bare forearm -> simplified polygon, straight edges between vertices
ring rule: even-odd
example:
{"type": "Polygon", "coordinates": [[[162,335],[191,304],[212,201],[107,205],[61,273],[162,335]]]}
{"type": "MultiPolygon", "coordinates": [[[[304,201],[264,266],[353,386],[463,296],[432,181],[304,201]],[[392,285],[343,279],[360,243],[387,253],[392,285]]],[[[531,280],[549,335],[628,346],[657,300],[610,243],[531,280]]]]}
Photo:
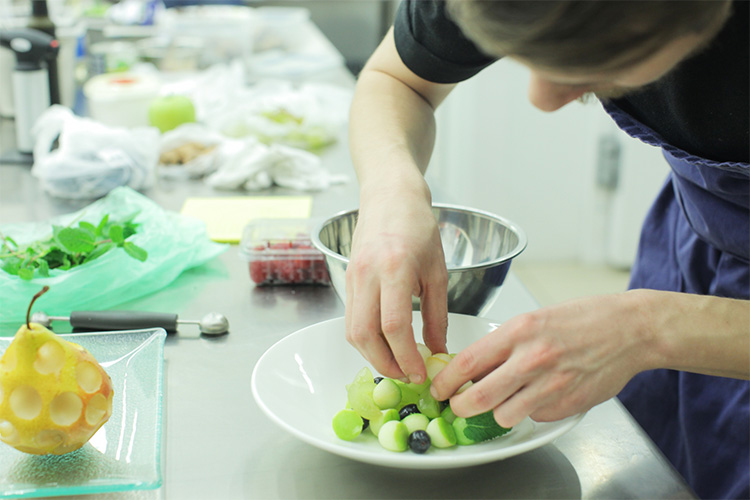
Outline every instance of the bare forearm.
{"type": "Polygon", "coordinates": [[[435,131],[433,110],[423,99],[390,75],[374,70],[366,70],[360,76],[351,110],[350,123],[350,150],[364,198],[371,194],[381,199],[386,194],[392,194],[401,190],[414,190],[416,194],[430,198],[422,176],[427,167],[433,146],[435,131]]]}
{"type": "Polygon", "coordinates": [[[431,194],[423,175],[431,156],[435,134],[434,109],[453,86],[435,84],[421,79],[405,66],[398,55],[391,31],[375,52],[360,75],[350,113],[350,150],[360,185],[360,211],[353,237],[350,261],[346,275],[346,298],[347,338],[383,375],[391,377],[406,377],[419,384],[425,377],[424,363],[416,345],[412,325],[412,296],[421,297],[424,325],[422,336],[426,345],[435,350],[445,350],[445,330],[447,273],[437,224],[432,215],[431,194]]]}
{"type": "MultiPolygon", "coordinates": [[[[424,172],[428,164],[434,143],[435,129],[434,110],[423,98],[392,76],[377,70],[365,70],[359,78],[351,110],[350,123],[350,144],[355,163],[369,165],[374,162],[378,162],[376,170],[387,167],[388,162],[377,161],[382,158],[400,161],[408,159],[424,172]]],[[[358,167],[357,171],[361,181],[367,181],[368,169],[358,167]]]]}
{"type": "Polygon", "coordinates": [[[435,136],[435,125],[434,110],[454,86],[434,84],[421,79],[409,71],[402,63],[397,53],[391,32],[388,33],[359,76],[350,115],[350,150],[362,191],[363,196],[399,195],[410,191],[429,200],[429,193],[423,178],[432,153],[435,136]]]}
{"type": "Polygon", "coordinates": [[[653,335],[656,358],[652,361],[660,367],[726,377],[750,379],[750,301],[680,293],[645,290],[637,290],[629,293],[638,294],[642,304],[644,327],[653,335]]]}

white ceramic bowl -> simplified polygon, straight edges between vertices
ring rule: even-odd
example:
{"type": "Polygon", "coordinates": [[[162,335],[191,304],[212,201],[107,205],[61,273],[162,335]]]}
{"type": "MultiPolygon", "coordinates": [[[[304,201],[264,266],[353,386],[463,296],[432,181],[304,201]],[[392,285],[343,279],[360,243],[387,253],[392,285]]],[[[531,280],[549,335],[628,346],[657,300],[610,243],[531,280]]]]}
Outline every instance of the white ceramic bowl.
{"type": "MultiPolygon", "coordinates": [[[[346,342],[344,334],[344,318],[337,318],[307,327],[286,337],[268,349],[255,366],[252,378],[252,391],[257,404],[271,420],[298,438],[321,449],[356,460],[377,465],[416,469],[442,469],[463,467],[496,461],[532,450],[550,442],[576,425],[583,415],[549,423],[539,423],[526,419],[509,433],[495,440],[470,446],[459,446],[449,449],[431,449],[422,456],[411,452],[398,453],[384,450],[368,430],[353,441],[342,441],[334,434],[331,424],[333,416],[345,406],[347,398],[345,387],[363,366],[370,366],[353,347],[346,342]]],[[[496,328],[497,324],[478,317],[449,313],[448,347],[450,352],[456,352],[496,328]]],[[[415,331],[421,331],[421,316],[414,312],[413,323],[415,331]]]]}

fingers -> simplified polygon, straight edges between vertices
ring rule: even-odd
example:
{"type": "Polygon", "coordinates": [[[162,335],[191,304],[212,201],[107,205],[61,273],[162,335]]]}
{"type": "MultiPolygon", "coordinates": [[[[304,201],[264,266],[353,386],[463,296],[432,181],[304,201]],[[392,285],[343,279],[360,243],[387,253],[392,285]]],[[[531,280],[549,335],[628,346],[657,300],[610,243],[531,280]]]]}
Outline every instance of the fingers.
{"type": "MultiPolygon", "coordinates": [[[[503,427],[513,427],[530,414],[535,408],[534,404],[539,400],[535,395],[538,391],[532,382],[530,386],[523,385],[526,381],[514,375],[512,363],[512,361],[492,371],[479,381],[470,386],[467,390],[455,395],[450,398],[450,405],[452,410],[457,416],[468,417],[492,410],[496,421],[503,427]]],[[[439,375],[443,374],[447,367],[439,375]]]]}
{"type": "Polygon", "coordinates": [[[538,421],[554,421],[588,409],[595,403],[590,402],[587,396],[591,392],[572,392],[568,389],[573,386],[575,377],[568,373],[549,373],[544,376],[533,379],[494,409],[493,414],[498,424],[504,427],[513,427],[519,423],[528,416],[538,421]]]}
{"type": "MultiPolygon", "coordinates": [[[[495,330],[460,352],[455,357],[435,378],[432,382],[431,390],[434,397],[441,401],[448,399],[462,386],[470,380],[483,380],[508,358],[510,354],[510,345],[505,342],[499,332],[495,330]]],[[[492,408],[486,407],[484,412],[492,408]]]]}
{"type": "Polygon", "coordinates": [[[346,303],[345,320],[347,341],[357,349],[373,366],[382,375],[393,378],[403,378],[404,375],[381,331],[379,300],[380,286],[362,286],[356,287],[352,283],[355,279],[347,269],[346,303]]]}
{"type": "MultiPolygon", "coordinates": [[[[450,398],[451,409],[457,416],[468,417],[491,410],[498,424],[504,427],[513,427],[529,416],[542,421],[556,420],[590,408],[595,402],[590,401],[588,397],[593,391],[572,389],[580,386],[580,376],[571,371],[552,370],[540,367],[534,368],[534,364],[522,356],[517,356],[509,359],[475,383],[465,391],[450,398]]],[[[450,363],[436,378],[440,377],[450,367],[450,363]]]]}
{"type": "Polygon", "coordinates": [[[536,388],[532,385],[527,387],[531,380],[528,371],[518,366],[519,360],[524,358],[517,356],[511,359],[512,345],[500,327],[459,353],[432,381],[432,395],[439,400],[450,399],[451,409],[457,416],[468,417],[493,410],[496,421],[504,427],[513,427],[530,414],[532,404],[538,399],[533,396],[536,388]],[[469,380],[476,382],[459,394],[454,393],[469,380]]]}
{"type": "Polygon", "coordinates": [[[381,329],[391,351],[403,374],[413,383],[422,383],[426,378],[426,372],[423,360],[417,348],[411,323],[412,323],[411,293],[412,287],[398,281],[394,281],[382,287],[380,299],[381,309],[381,329]]]}
{"type": "Polygon", "coordinates": [[[423,325],[422,334],[425,345],[429,348],[432,353],[447,352],[446,342],[447,336],[448,319],[447,300],[447,270],[443,275],[441,279],[434,280],[429,287],[424,287],[421,300],[421,310],[423,325]]]}
{"type": "MultiPolygon", "coordinates": [[[[622,314],[620,297],[585,299],[516,316],[462,351],[434,378],[431,389],[434,397],[439,400],[450,398],[452,411],[458,416],[467,417],[492,410],[496,421],[506,427],[514,426],[528,416],[545,421],[561,419],[584,411],[616,395],[632,376],[633,353],[643,352],[639,343],[628,344],[628,321],[612,322],[622,314]],[[469,380],[475,383],[459,394],[454,394],[469,380]]],[[[625,304],[625,311],[630,313],[629,304],[625,304]]]]}
{"type": "Polygon", "coordinates": [[[365,273],[360,276],[355,276],[353,267],[351,272],[347,270],[346,338],[369,361],[378,372],[387,377],[402,379],[406,378],[415,383],[422,383],[427,378],[423,360],[417,348],[412,327],[412,287],[407,278],[392,278],[385,285],[377,280],[368,280],[365,273]]]}
{"type": "Polygon", "coordinates": [[[412,294],[422,297],[424,326],[422,334],[426,345],[434,352],[444,351],[447,326],[447,272],[437,229],[429,224],[408,222],[423,220],[422,212],[428,212],[432,209],[420,202],[411,208],[415,217],[397,218],[407,222],[390,228],[393,217],[385,217],[376,209],[368,219],[362,211],[355,231],[350,260],[346,275],[346,337],[380,373],[388,377],[407,378],[416,384],[426,381],[426,371],[414,337],[412,325],[412,294]],[[388,227],[388,231],[380,230],[381,226],[388,227]]]}

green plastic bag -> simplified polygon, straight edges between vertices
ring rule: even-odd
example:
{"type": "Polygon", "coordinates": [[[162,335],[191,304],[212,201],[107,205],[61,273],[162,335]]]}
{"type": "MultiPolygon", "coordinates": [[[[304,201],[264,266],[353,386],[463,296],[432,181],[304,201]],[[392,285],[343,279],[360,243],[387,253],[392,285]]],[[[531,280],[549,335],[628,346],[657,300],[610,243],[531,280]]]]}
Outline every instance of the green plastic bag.
{"type": "Polygon", "coordinates": [[[151,200],[128,187],[119,187],[82,210],[40,223],[12,224],[0,225],[0,232],[22,245],[52,236],[52,225],[64,226],[81,220],[97,224],[106,213],[111,220],[121,220],[138,213],[133,222],[140,224],[136,233],[128,239],[148,252],[147,260],[141,262],[129,256],[121,249],[113,249],[96,259],[68,270],[51,269],[48,277],[34,277],[30,282],[0,270],[0,323],[20,323],[24,321],[31,298],[46,284],[51,290],[36,301],[34,311],[43,311],[50,315],[68,316],[72,310],[103,310],[152,293],[166,287],[185,270],[206,263],[227,249],[228,245],[219,244],[209,240],[204,222],[165,210],[151,200]]]}

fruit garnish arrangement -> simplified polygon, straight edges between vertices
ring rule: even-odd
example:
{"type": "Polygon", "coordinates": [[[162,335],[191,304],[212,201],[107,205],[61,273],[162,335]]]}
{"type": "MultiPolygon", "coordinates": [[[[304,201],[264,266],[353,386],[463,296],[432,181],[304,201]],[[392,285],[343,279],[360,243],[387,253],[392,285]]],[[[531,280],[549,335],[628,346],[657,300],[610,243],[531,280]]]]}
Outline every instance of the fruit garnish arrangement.
{"type": "Polygon", "coordinates": [[[0,440],[22,452],[38,455],[61,455],[80,449],[111,416],[114,394],[111,379],[94,357],[86,349],[55,334],[40,324],[28,322],[34,301],[50,288],[46,286],[31,299],[27,314],[27,321],[15,334],[14,339],[0,359],[0,440]]]}
{"type": "MultiPolygon", "coordinates": [[[[405,383],[394,378],[374,377],[370,369],[365,367],[358,372],[351,384],[346,385],[347,405],[333,417],[332,426],[338,438],[348,441],[354,441],[364,432],[368,431],[376,437],[382,447],[389,451],[402,452],[408,449],[421,455],[431,448],[451,448],[458,445],[470,445],[496,438],[508,433],[511,429],[502,427],[496,423],[491,411],[468,418],[457,417],[452,411],[448,403],[437,401],[430,393],[431,380],[444,368],[454,355],[442,353],[432,354],[425,345],[417,344],[425,362],[428,378],[423,384],[405,383]]],[[[470,382],[460,389],[465,390],[470,382]]]]}

